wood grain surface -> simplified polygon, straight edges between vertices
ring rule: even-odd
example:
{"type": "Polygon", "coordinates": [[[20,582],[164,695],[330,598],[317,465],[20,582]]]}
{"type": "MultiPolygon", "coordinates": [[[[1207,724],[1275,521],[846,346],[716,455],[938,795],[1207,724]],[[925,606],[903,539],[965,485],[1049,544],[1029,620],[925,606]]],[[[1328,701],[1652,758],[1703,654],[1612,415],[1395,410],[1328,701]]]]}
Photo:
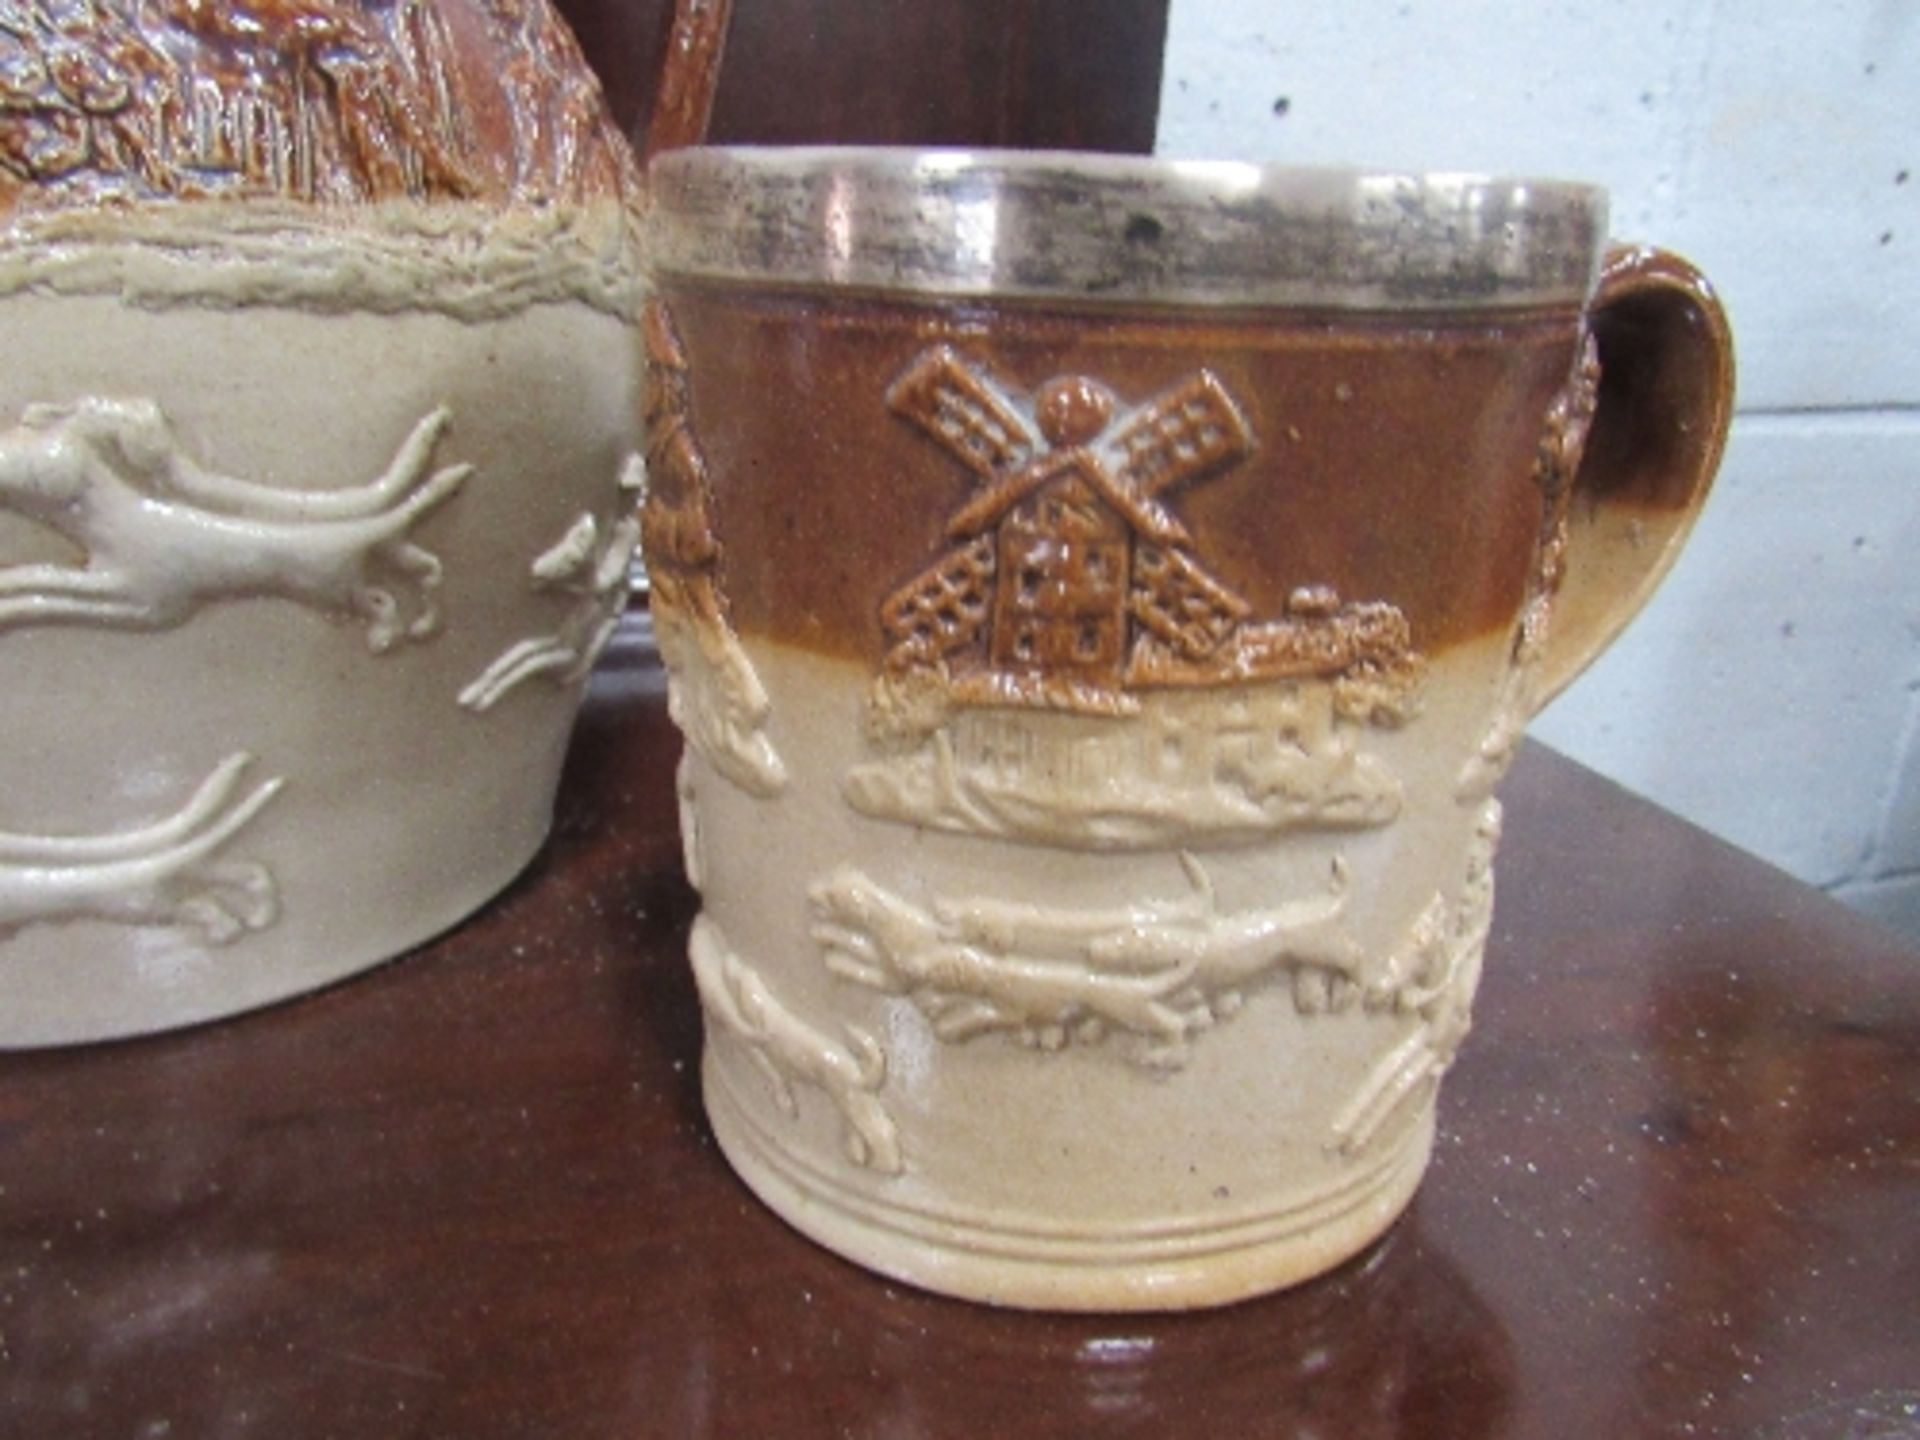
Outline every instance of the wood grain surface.
{"type": "MultiPolygon", "coordinates": [[[[741,0],[734,12],[709,135],[715,143],[839,143],[1061,148],[1147,153],[1152,149],[1156,126],[1168,0],[741,0]]],[[[603,80],[617,121],[630,130],[643,126],[671,23],[669,0],[557,0],[603,80]]]]}
{"type": "Polygon", "coordinates": [[[1920,1371],[1920,957],[1824,898],[1537,746],[1510,777],[1499,902],[1476,1029],[1442,1098],[1439,1158],[1408,1216],[1344,1270],[1297,1290],[1211,1314],[1116,1319],[1009,1314],[930,1297],[870,1277],[799,1238],[753,1200],[715,1151],[698,1102],[699,1015],[683,949],[694,900],[681,878],[672,802],[673,739],[651,650],[629,632],[598,679],[576,738],[552,843],[518,884],[459,931],[362,979],[262,1014],[139,1043],[0,1057],[0,1435],[12,1437],[451,1437],[1216,1435],[1649,1437],[1911,1435],[1920,1371]]]}

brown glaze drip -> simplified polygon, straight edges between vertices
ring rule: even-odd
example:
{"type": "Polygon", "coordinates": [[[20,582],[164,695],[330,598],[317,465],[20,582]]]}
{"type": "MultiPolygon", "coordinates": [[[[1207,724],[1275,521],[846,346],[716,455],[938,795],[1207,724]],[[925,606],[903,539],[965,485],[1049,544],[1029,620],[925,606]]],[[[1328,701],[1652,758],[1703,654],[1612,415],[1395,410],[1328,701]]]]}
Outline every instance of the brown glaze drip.
{"type": "Polygon", "coordinates": [[[952,548],[951,526],[979,479],[926,444],[925,432],[888,412],[888,392],[924,350],[941,344],[1029,395],[1059,376],[1094,376],[1124,405],[1139,405],[1206,369],[1237,399],[1256,444],[1250,455],[1179,495],[1179,523],[1196,538],[1212,576],[1259,616],[1284,616],[1303,589],[1381,601],[1405,616],[1412,646],[1423,653],[1511,629],[1527,591],[1543,517],[1534,464],[1549,406],[1578,354],[1580,319],[1573,310],[1490,319],[1324,318],[1094,316],[965,301],[834,300],[669,283],[669,296],[695,374],[718,533],[726,548],[735,629],[876,665],[888,649],[884,604],[952,548]]]}
{"type": "Polygon", "coordinates": [[[265,198],[335,204],[397,200],[548,204],[635,193],[633,163],[570,32],[544,0],[33,0],[0,0],[0,213],[124,201],[265,198]]]}

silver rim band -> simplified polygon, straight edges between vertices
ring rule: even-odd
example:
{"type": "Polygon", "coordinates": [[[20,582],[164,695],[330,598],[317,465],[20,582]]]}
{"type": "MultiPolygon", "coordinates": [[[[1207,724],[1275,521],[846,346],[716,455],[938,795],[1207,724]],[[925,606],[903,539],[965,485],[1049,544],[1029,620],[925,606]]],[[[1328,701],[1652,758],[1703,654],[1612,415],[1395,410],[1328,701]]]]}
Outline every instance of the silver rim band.
{"type": "Polygon", "coordinates": [[[1072,154],[832,148],[711,148],[671,151],[650,172],[648,257],[657,275],[777,286],[844,287],[895,293],[1241,308],[1462,309],[1580,305],[1592,291],[1606,231],[1605,193],[1581,184],[1453,174],[1402,175],[1072,154]]]}

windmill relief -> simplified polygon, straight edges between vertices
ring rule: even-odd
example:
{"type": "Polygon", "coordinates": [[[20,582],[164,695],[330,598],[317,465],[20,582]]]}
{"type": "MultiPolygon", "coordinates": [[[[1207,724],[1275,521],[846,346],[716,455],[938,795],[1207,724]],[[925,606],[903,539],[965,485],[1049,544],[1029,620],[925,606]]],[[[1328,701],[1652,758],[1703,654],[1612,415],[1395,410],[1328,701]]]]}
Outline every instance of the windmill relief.
{"type": "Polygon", "coordinates": [[[945,527],[946,552],[884,602],[880,617],[887,649],[868,707],[868,737],[880,755],[850,772],[845,791],[857,810],[902,823],[1100,849],[1246,843],[1294,826],[1380,826],[1398,815],[1402,787],[1387,767],[1356,744],[1366,726],[1399,724],[1413,712],[1424,667],[1403,614],[1388,602],[1345,602],[1327,586],[1303,583],[1269,620],[1205,564],[1199,541],[1170,506],[1175,492],[1223,474],[1256,452],[1253,430],[1221,380],[1205,369],[1135,407],[1089,376],[1057,376],[1025,400],[945,345],[925,350],[889,390],[888,406],[971,472],[978,483],[945,527]]]}

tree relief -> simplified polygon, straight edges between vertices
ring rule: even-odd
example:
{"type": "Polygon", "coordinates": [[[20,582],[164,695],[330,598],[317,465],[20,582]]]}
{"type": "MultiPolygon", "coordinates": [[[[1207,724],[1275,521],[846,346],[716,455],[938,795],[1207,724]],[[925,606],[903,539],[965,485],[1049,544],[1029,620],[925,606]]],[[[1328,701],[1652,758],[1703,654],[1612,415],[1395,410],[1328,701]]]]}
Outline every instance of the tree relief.
{"type": "Polygon", "coordinates": [[[1597,346],[1591,334],[1584,336],[1571,374],[1549,409],[1533,467],[1533,478],[1541,493],[1542,515],[1533,564],[1486,730],[1455,781],[1455,796],[1465,804],[1486,798],[1512,765],[1527,726],[1539,704],[1539,674],[1550,637],[1553,607],[1563,580],[1573,488],[1597,406],[1600,371],[1597,346]]]}
{"type": "Polygon", "coordinates": [[[1221,381],[1206,369],[1134,406],[1089,376],[1059,376],[1023,397],[944,344],[924,351],[890,388],[887,405],[973,474],[976,487],[946,524],[947,551],[881,605],[885,656],[866,708],[871,758],[848,773],[844,793],[857,811],[888,821],[1079,848],[1120,850],[1249,843],[1288,829],[1384,826],[1400,813],[1401,781],[1357,740],[1368,727],[1400,725],[1417,711],[1425,668],[1403,612],[1385,601],[1347,602],[1325,585],[1297,585],[1280,615],[1260,620],[1247,600],[1205,566],[1201,542],[1171,508],[1172,493],[1233,467],[1255,452],[1253,429],[1221,381]]]}
{"type": "Polygon", "coordinates": [[[1367,1149],[1395,1118],[1434,1093],[1468,1034],[1492,919],[1494,900],[1494,860],[1503,814],[1497,799],[1483,801],[1468,850],[1462,883],[1451,899],[1436,894],[1416,920],[1408,936],[1364,994],[1368,1013],[1411,1022],[1411,1031],[1378,1062],[1333,1122],[1333,1145],[1340,1153],[1352,1155],[1367,1149]]]}
{"type": "Polygon", "coordinates": [[[712,506],[706,460],[693,428],[689,379],[684,350],[666,305],[654,300],[642,317],[647,353],[647,440],[646,493],[640,516],[657,644],[669,675],[669,714],[690,745],[713,768],[747,793],[764,799],[778,794],[788,783],[786,767],[765,731],[773,709],[766,690],[732,627],[720,581],[721,549],[712,527],[712,506]]]}

